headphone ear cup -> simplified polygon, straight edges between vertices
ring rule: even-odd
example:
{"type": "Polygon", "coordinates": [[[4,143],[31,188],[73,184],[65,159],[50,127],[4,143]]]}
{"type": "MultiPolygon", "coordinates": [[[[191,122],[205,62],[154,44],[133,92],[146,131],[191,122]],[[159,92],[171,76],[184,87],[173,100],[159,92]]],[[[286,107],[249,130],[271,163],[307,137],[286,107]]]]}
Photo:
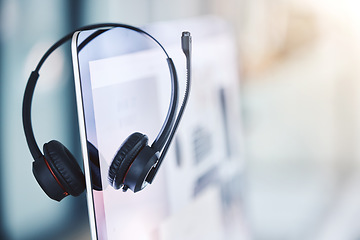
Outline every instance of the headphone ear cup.
{"type": "Polygon", "coordinates": [[[147,145],[148,141],[148,137],[140,133],[136,132],[129,136],[124,142],[119,149],[112,162],[109,168],[109,174],[108,178],[110,185],[117,189],[121,188],[123,185],[124,179],[128,170],[135,158],[141,150],[147,145]]]}
{"type": "Polygon", "coordinates": [[[65,190],[67,192],[71,195],[76,196],[80,195],[84,191],[85,187],[85,179],[80,167],[74,157],[66,147],[58,141],[53,140],[48,143],[44,144],[43,149],[45,158],[48,162],[49,166],[56,177],[65,190]]]}
{"type": "Polygon", "coordinates": [[[45,193],[52,199],[58,201],[60,201],[65,197],[69,195],[66,191],[59,183],[54,177],[53,173],[50,170],[50,169],[49,165],[44,156],[42,156],[38,159],[37,159],[33,162],[33,166],[32,170],[35,178],[45,193]]]}

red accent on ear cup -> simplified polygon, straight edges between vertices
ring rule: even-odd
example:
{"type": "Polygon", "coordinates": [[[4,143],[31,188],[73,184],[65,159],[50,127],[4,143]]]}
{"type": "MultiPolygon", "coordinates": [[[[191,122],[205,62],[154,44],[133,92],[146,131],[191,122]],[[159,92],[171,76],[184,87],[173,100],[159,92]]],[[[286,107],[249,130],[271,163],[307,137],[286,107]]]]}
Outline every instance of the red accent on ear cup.
{"type": "Polygon", "coordinates": [[[147,145],[148,141],[148,137],[140,133],[136,132],[129,136],[123,143],[119,149],[112,162],[110,166],[109,171],[108,179],[111,185],[116,189],[122,188],[126,174],[135,158],[141,150],[141,149],[147,145]]]}
{"type": "Polygon", "coordinates": [[[70,195],[69,194],[65,189],[64,187],[60,182],[54,173],[49,165],[49,164],[45,157],[44,156],[44,161],[47,167],[56,181],[63,190],[64,192],[63,194],[66,196],[70,195]]]}
{"type": "Polygon", "coordinates": [[[60,183],[56,181],[60,179],[55,178],[56,176],[54,172],[49,170],[50,165],[48,167],[48,163],[45,160],[45,156],[41,156],[33,162],[33,168],[32,168],[34,176],[36,180],[47,195],[52,199],[57,201],[61,201],[67,195],[64,195],[64,186],[60,183]]]}
{"type": "Polygon", "coordinates": [[[54,174],[65,189],[70,195],[77,196],[83,192],[85,188],[85,179],[83,174],[80,168],[75,159],[68,149],[58,141],[53,140],[48,143],[44,144],[43,151],[44,149],[44,155],[47,161],[49,166],[52,170],[54,174]]]}

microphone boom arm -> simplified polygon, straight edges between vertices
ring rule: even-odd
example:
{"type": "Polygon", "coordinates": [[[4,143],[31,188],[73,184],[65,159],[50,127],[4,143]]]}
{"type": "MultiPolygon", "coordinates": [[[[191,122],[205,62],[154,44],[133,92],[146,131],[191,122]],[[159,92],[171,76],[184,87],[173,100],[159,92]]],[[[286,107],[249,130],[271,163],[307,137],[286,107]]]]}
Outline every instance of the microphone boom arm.
{"type": "Polygon", "coordinates": [[[171,142],[174,136],[181,119],[187,103],[189,95],[191,82],[191,61],[192,41],[190,32],[183,32],[181,37],[182,49],[186,57],[186,85],[185,92],[182,104],[179,111],[178,115],[176,119],[172,130],[161,154],[158,161],[155,166],[151,169],[145,181],[151,184],[155,176],[158,171],[163,160],[167,152],[171,142]]]}

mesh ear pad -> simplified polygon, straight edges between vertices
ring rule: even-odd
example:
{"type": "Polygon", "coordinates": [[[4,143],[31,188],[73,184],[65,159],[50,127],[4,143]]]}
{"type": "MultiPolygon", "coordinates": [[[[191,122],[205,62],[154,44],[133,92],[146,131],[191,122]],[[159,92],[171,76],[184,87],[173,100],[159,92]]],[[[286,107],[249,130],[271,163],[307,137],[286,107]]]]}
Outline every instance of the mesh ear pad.
{"type": "Polygon", "coordinates": [[[81,170],[74,157],[67,148],[58,141],[53,140],[48,143],[44,144],[43,148],[44,152],[44,156],[53,172],[59,181],[65,189],[70,195],[77,196],[83,192],[85,188],[85,183],[84,176],[81,170]]]}
{"type": "Polygon", "coordinates": [[[127,172],[132,163],[142,148],[146,146],[148,141],[148,137],[140,133],[136,132],[129,136],[124,142],[121,146],[114,158],[110,166],[109,170],[109,174],[108,178],[110,183],[115,189],[119,189],[123,186],[123,182],[127,172]]]}

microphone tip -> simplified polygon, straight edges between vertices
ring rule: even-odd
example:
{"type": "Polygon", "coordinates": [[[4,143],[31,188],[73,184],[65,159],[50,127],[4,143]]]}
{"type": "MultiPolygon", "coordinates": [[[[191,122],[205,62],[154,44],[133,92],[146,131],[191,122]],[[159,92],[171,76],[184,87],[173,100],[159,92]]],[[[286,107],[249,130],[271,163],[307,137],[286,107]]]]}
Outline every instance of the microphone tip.
{"type": "Polygon", "coordinates": [[[192,34],[189,33],[191,32],[185,31],[183,33],[182,31],[182,36],[185,37],[185,36],[188,37],[192,34]]]}
{"type": "Polygon", "coordinates": [[[186,31],[185,31],[183,32],[182,33],[181,41],[182,45],[182,48],[185,55],[188,56],[191,54],[191,45],[192,43],[191,36],[190,32],[186,31]]]}

